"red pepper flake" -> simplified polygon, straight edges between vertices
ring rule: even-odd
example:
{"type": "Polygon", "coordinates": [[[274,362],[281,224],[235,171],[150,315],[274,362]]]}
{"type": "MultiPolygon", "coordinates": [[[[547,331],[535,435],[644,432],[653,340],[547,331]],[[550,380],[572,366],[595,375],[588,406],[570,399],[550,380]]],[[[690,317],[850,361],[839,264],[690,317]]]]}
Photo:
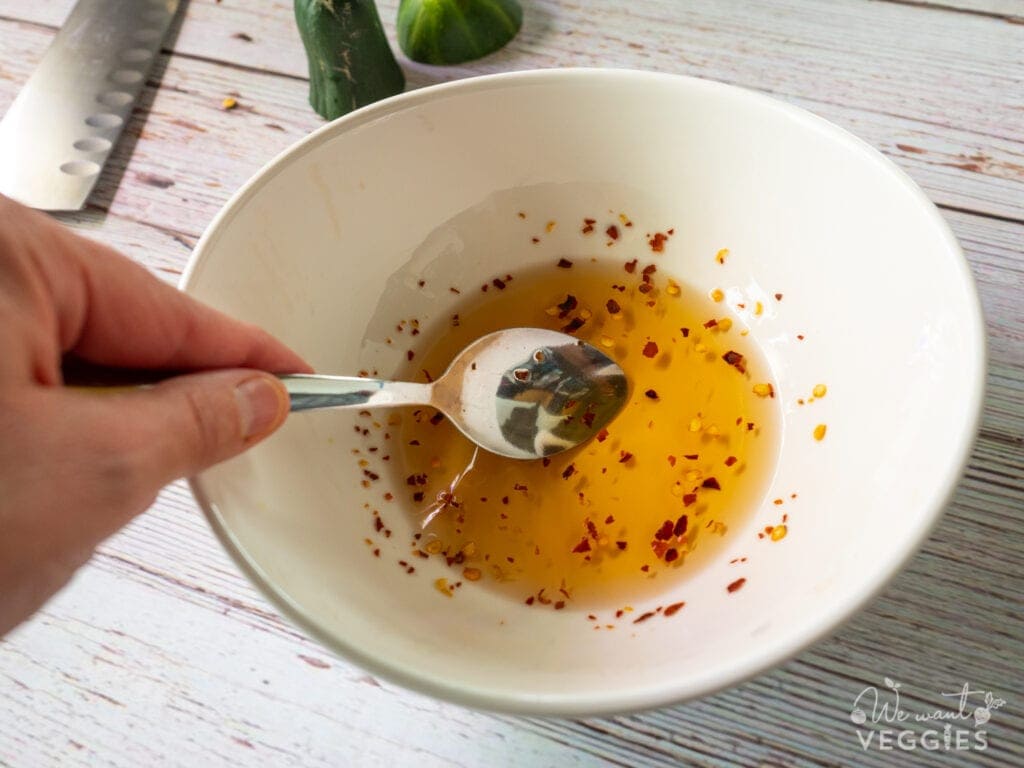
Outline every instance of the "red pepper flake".
{"type": "Polygon", "coordinates": [[[373,555],[379,558],[380,556],[380,549],[376,547],[373,551],[373,555]]]}
{"type": "Polygon", "coordinates": [[[650,282],[650,276],[658,270],[655,264],[650,264],[644,268],[642,272],[642,276],[645,282],[650,282]]]}
{"type": "Polygon", "coordinates": [[[406,354],[407,358],[408,361],[412,361],[415,355],[414,351],[412,350],[408,350],[406,354]]]}
{"type": "Polygon", "coordinates": [[[526,217],[526,213],[522,211],[521,211],[517,214],[520,219],[525,219],[526,217]]]}
{"type": "Polygon", "coordinates": [[[453,286],[449,288],[449,291],[454,294],[459,294],[462,292],[457,288],[453,286]]]}
{"type": "Polygon", "coordinates": [[[609,515],[605,518],[604,523],[607,525],[614,524],[615,520],[614,516],[610,515],[609,515]]]}
{"type": "Polygon", "coordinates": [[[556,610],[560,610],[564,608],[565,606],[565,601],[557,601],[554,605],[554,609],[556,610]]]}
{"type": "Polygon", "coordinates": [[[436,412],[429,420],[432,425],[436,426],[440,424],[444,419],[444,414],[440,412],[436,412]]]}
{"type": "Polygon", "coordinates": [[[577,331],[584,325],[586,321],[580,317],[575,317],[567,324],[561,328],[561,332],[570,334],[577,331]]]}
{"type": "Polygon", "coordinates": [[[620,454],[619,463],[626,463],[632,459],[633,455],[631,452],[620,450],[620,454]]]}
{"type": "Polygon", "coordinates": [[[655,357],[658,353],[659,349],[657,343],[653,341],[648,341],[643,348],[642,353],[644,357],[651,358],[655,357]]]}
{"type": "Polygon", "coordinates": [[[756,428],[754,422],[746,422],[746,427],[748,431],[752,431],[756,428]]]}
{"type": "Polygon", "coordinates": [[[617,225],[611,224],[606,230],[606,235],[613,240],[617,240],[619,237],[619,231],[617,225]]]}
{"type": "Polygon", "coordinates": [[[699,454],[684,454],[684,458],[691,461],[700,459],[699,458],[699,454]]]}
{"type": "Polygon", "coordinates": [[[530,596],[524,601],[526,605],[530,606],[534,604],[535,600],[534,596],[530,596]]]}
{"type": "Polygon", "coordinates": [[[596,438],[598,442],[604,442],[610,434],[606,428],[603,428],[597,433],[596,438]]]}
{"type": "Polygon", "coordinates": [[[736,351],[730,350],[725,353],[722,358],[725,362],[741,373],[746,373],[746,366],[744,356],[736,351]]]}
{"type": "Polygon", "coordinates": [[[673,535],[674,526],[671,520],[665,520],[661,527],[654,533],[654,538],[659,541],[668,541],[673,535]]]}
{"type": "Polygon", "coordinates": [[[737,461],[736,457],[731,455],[726,458],[724,462],[727,467],[733,466],[737,461]]]}
{"type": "Polygon", "coordinates": [[[742,588],[746,581],[746,578],[740,578],[730,583],[727,587],[727,592],[732,593],[742,588]]]}
{"type": "Polygon", "coordinates": [[[624,551],[627,547],[628,545],[626,541],[618,540],[620,541],[616,541],[616,545],[617,547],[620,551],[624,551]]]}
{"type": "Polygon", "coordinates": [[[502,502],[505,506],[509,504],[509,496],[505,496],[503,497],[502,498],[502,502]]]}
{"type": "Polygon", "coordinates": [[[631,261],[625,263],[625,271],[631,274],[635,272],[638,263],[638,259],[634,259],[631,261]]]}
{"type": "Polygon", "coordinates": [[[720,484],[718,483],[717,479],[713,477],[710,477],[705,479],[702,483],[702,487],[715,490],[721,490],[720,484]]]}
{"type": "Polygon", "coordinates": [[[805,337],[804,336],[803,334],[798,334],[796,338],[801,341],[803,341],[805,337]]]}
{"type": "Polygon", "coordinates": [[[578,300],[572,294],[568,294],[564,300],[556,306],[560,310],[559,317],[560,319],[564,319],[574,309],[578,306],[578,300]]]}
{"type": "Polygon", "coordinates": [[[596,220],[591,218],[583,218],[584,225],[581,230],[581,234],[588,234],[594,231],[594,225],[596,222],[596,220]]]}
{"type": "Polygon", "coordinates": [[[551,459],[547,457],[543,457],[542,460],[542,464],[544,467],[548,467],[551,463],[551,459]]]}
{"type": "Polygon", "coordinates": [[[505,289],[506,285],[504,281],[499,278],[492,279],[492,283],[497,289],[501,290],[505,289]]]}
{"type": "Polygon", "coordinates": [[[596,541],[599,539],[599,535],[596,526],[593,521],[588,518],[584,521],[588,532],[588,535],[596,541]]]}
{"type": "Polygon", "coordinates": [[[641,566],[640,570],[643,572],[649,572],[650,568],[650,566],[646,564],[642,566],[641,566]]]}
{"type": "Polygon", "coordinates": [[[433,378],[427,369],[422,369],[421,372],[422,372],[427,383],[431,383],[435,380],[433,378]]]}
{"type": "Polygon", "coordinates": [[[613,315],[621,313],[621,307],[617,301],[610,297],[606,303],[606,307],[608,312],[613,315]]]}
{"type": "Polygon", "coordinates": [[[411,446],[419,446],[421,442],[415,439],[409,442],[410,447],[411,446]]]}
{"type": "Polygon", "coordinates": [[[519,491],[528,492],[528,487],[526,484],[516,483],[514,485],[514,491],[519,491]]]}
{"type": "Polygon", "coordinates": [[[570,463],[562,472],[562,479],[569,479],[576,471],[574,463],[570,463]]]}
{"type": "Polygon", "coordinates": [[[587,536],[583,536],[578,544],[573,548],[572,553],[583,553],[590,552],[591,550],[590,540],[587,536]]]}
{"type": "Polygon", "coordinates": [[[683,514],[677,520],[673,529],[673,534],[677,537],[683,536],[686,532],[688,524],[688,519],[687,515],[683,514]]]}
{"type": "Polygon", "coordinates": [[[376,532],[380,532],[384,527],[382,520],[377,516],[374,521],[374,527],[376,532]]]}
{"type": "Polygon", "coordinates": [[[663,614],[666,617],[670,617],[672,616],[685,606],[685,602],[678,602],[668,606],[664,609],[663,614]]]}
{"type": "Polygon", "coordinates": [[[658,400],[658,393],[653,389],[649,389],[645,391],[645,396],[653,400],[658,400]]]}
{"type": "Polygon", "coordinates": [[[775,292],[774,297],[777,301],[781,301],[783,297],[783,293],[776,293],[775,292]]]}
{"type": "Polygon", "coordinates": [[[657,612],[645,612],[632,622],[635,624],[639,624],[655,616],[657,612]]]}
{"type": "Polygon", "coordinates": [[[540,239],[537,237],[535,236],[531,238],[532,243],[536,244],[540,242],[540,239]]]}
{"type": "Polygon", "coordinates": [[[573,267],[573,262],[563,257],[559,259],[557,263],[557,267],[566,269],[573,267]]]}
{"type": "Polygon", "coordinates": [[[418,287],[422,288],[423,287],[425,286],[426,282],[426,281],[421,279],[421,280],[418,281],[418,287]]]}
{"type": "Polygon", "coordinates": [[[589,403],[587,409],[581,417],[581,421],[589,428],[592,427],[594,420],[596,417],[596,413],[591,410],[593,405],[589,403]]]}
{"type": "Polygon", "coordinates": [[[664,245],[668,238],[668,234],[657,232],[648,238],[648,244],[653,252],[657,252],[659,253],[664,251],[664,245]]]}
{"type": "Polygon", "coordinates": [[[673,455],[668,455],[667,460],[671,467],[675,466],[677,461],[676,457],[673,455]]]}
{"type": "Polygon", "coordinates": [[[670,548],[665,551],[664,559],[666,563],[670,563],[678,559],[679,555],[678,550],[674,548],[670,548]]]}
{"type": "Polygon", "coordinates": [[[653,286],[647,282],[643,282],[638,288],[638,292],[645,295],[653,290],[653,286]]]}
{"type": "Polygon", "coordinates": [[[703,326],[704,328],[709,329],[714,327],[718,325],[718,321],[713,318],[704,323],[703,326]]]}

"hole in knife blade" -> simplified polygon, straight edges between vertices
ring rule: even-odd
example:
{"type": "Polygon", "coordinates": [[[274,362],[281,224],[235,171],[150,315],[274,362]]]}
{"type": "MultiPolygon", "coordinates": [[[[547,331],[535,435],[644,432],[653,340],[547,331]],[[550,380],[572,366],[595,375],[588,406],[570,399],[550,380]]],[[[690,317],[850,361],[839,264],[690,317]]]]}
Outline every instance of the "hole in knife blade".
{"type": "Polygon", "coordinates": [[[153,52],[143,48],[131,48],[122,52],[121,57],[122,60],[128,63],[139,63],[147,61],[153,56],[153,52]]]}
{"type": "Polygon", "coordinates": [[[75,149],[86,152],[101,152],[109,150],[113,144],[107,139],[99,137],[88,137],[75,141],[73,145],[75,149]]]}
{"type": "Polygon", "coordinates": [[[99,128],[116,128],[122,125],[123,119],[118,115],[110,113],[99,113],[88,116],[85,120],[87,126],[99,128]]]}
{"type": "Polygon", "coordinates": [[[117,108],[130,104],[134,98],[130,93],[123,91],[108,91],[97,95],[97,101],[106,106],[117,108]]]}
{"type": "Polygon", "coordinates": [[[126,69],[119,69],[114,71],[110,74],[109,79],[114,82],[128,85],[137,83],[142,80],[142,73],[136,70],[126,69]]]}
{"type": "Polygon", "coordinates": [[[59,168],[63,173],[74,176],[89,176],[96,175],[100,170],[100,165],[92,161],[76,160],[63,163],[59,168]]]}

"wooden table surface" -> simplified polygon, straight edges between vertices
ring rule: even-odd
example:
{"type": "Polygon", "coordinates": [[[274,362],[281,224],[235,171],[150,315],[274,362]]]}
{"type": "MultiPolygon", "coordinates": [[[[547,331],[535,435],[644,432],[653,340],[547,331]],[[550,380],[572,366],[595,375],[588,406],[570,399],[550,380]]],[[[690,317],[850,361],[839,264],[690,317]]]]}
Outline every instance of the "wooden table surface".
{"type": "MultiPolygon", "coordinates": [[[[494,716],[440,703],[383,683],[328,653],[275,613],[223,553],[183,483],[166,488],[153,509],[105,544],[72,584],[28,623],[0,642],[0,764],[13,766],[298,765],[500,766],[659,765],[1024,765],[1024,407],[1024,0],[835,0],[636,0],[632,2],[527,0],[525,27],[509,48],[479,63],[443,69],[404,63],[410,88],[481,73],[572,65],[644,68],[711,78],[765,92],[820,114],[866,139],[906,170],[941,208],[970,260],[986,313],[990,344],[988,391],[981,434],[965,476],[939,528],[888,590],[834,636],[781,667],[727,692],[696,702],[635,715],[575,721],[494,716]],[[907,710],[950,706],[940,695],[969,684],[1006,700],[987,725],[986,751],[862,751],[849,716],[855,695],[887,676],[901,684],[907,710]]],[[[306,63],[287,0],[190,0],[178,16],[130,123],[85,211],[58,216],[68,225],[120,248],[170,282],[176,281],[199,235],[231,193],[272,156],[322,123],[307,105],[306,63]],[[239,101],[233,112],[220,107],[229,94],[239,101]]],[[[37,63],[73,3],[69,0],[0,0],[0,111],[4,111],[37,63]]],[[[396,0],[378,3],[392,36],[396,0]]]]}

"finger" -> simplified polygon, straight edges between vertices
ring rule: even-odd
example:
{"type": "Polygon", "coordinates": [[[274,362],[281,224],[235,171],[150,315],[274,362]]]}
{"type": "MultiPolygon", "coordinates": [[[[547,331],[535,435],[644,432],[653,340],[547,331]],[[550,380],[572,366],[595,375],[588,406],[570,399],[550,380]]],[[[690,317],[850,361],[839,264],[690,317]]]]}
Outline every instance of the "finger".
{"type": "Polygon", "coordinates": [[[124,367],[182,369],[202,369],[232,367],[256,368],[278,372],[307,372],[311,370],[301,357],[267,333],[251,325],[233,319],[197,301],[155,278],[146,270],[110,248],[77,235],[47,217],[0,197],[0,218],[5,219],[5,240],[27,249],[51,295],[56,311],[62,351],[72,353],[95,364],[124,367]]]}
{"type": "MultiPolygon", "coordinates": [[[[45,566],[64,578],[87,558],[94,547],[151,505],[160,489],[173,479],[195,474],[250,447],[274,431],[285,420],[289,396],[275,376],[252,370],[229,370],[178,377],[145,391],[106,395],[61,388],[27,388],[20,393],[0,392],[0,432],[12,439],[0,441],[0,584],[12,583],[3,576],[15,571],[38,575],[45,566]]],[[[48,576],[43,591],[57,589],[48,576]]]]}
{"type": "Polygon", "coordinates": [[[122,479],[131,493],[145,497],[175,479],[194,475],[243,451],[267,436],[282,424],[288,413],[289,397],[282,383],[274,376],[254,370],[228,370],[177,377],[152,388],[106,398],[106,413],[99,413],[98,418],[114,431],[105,441],[105,452],[124,455],[122,479]]]}

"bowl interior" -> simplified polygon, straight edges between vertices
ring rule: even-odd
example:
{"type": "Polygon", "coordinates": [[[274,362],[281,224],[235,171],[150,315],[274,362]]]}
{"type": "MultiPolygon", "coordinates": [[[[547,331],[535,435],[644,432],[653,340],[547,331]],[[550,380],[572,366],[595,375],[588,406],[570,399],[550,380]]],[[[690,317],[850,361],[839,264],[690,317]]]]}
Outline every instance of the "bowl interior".
{"type": "Polygon", "coordinates": [[[384,502],[381,482],[365,490],[351,451],[359,445],[354,412],[295,416],[266,444],[197,478],[194,488],[230,549],[277,603],[330,646],[393,680],[468,704],[529,712],[588,713],[650,706],[714,690],[765,668],[830,630],[884,584],[925,535],[953,486],[975,429],[984,363],[977,300],[962,255],[934,208],[901,172],[857,139],[804,112],[738,89],[686,78],[612,71],[560,71],[487,78],[408,94],[329,125],[272,163],[229,204],[197,249],[185,286],[191,294],[276,333],[324,373],[378,369],[383,377],[403,367],[405,351],[382,343],[397,317],[420,317],[425,340],[442,331],[458,299],[449,286],[477,287],[496,273],[572,254],[622,260],[651,256],[639,232],[609,253],[578,237],[578,222],[595,211],[624,211],[646,231],[676,228],[658,268],[703,290],[721,288],[772,364],[784,425],[777,473],[767,497],[719,558],[651,603],[687,602],[676,616],[599,632],[576,611],[537,611],[482,589],[464,589],[452,600],[433,589],[434,578],[452,575],[440,562],[419,561],[412,577],[399,568],[413,530],[398,501],[384,502]],[[365,505],[379,510],[394,534],[376,559],[364,542],[374,523],[365,505]],[[757,538],[757,531],[780,521],[774,497],[785,498],[789,535],[779,543],[757,538]],[[531,229],[548,220],[564,222],[539,245],[530,244],[531,229]],[[818,382],[828,386],[826,398],[799,407],[818,382]],[[742,576],[746,585],[730,595],[724,587],[742,576]],[[824,441],[811,437],[816,424],[828,425],[824,441]],[[712,258],[721,247],[731,251],[724,266],[712,258]]]}

